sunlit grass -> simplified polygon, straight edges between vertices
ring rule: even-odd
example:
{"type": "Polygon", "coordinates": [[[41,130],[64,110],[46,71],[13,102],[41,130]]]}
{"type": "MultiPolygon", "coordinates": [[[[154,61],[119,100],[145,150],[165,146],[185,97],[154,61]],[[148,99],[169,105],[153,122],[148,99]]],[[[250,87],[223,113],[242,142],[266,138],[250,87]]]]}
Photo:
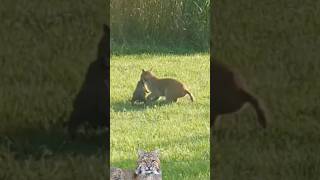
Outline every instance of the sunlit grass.
{"type": "Polygon", "coordinates": [[[202,54],[176,55],[168,55],[164,54],[160,55],[147,54],[135,55],[118,55],[112,57],[111,66],[111,149],[111,165],[117,167],[134,169],[137,158],[137,151],[139,148],[147,150],[160,149],[163,175],[165,179],[209,179],[209,120],[210,106],[209,59],[208,54],[202,54]],[[142,69],[149,69],[152,68],[157,77],[168,77],[175,78],[185,83],[190,90],[194,95],[196,100],[193,104],[187,95],[178,100],[178,103],[169,105],[162,105],[158,103],[148,106],[132,106],[129,101],[131,97],[137,81],[139,80],[142,69]]]}

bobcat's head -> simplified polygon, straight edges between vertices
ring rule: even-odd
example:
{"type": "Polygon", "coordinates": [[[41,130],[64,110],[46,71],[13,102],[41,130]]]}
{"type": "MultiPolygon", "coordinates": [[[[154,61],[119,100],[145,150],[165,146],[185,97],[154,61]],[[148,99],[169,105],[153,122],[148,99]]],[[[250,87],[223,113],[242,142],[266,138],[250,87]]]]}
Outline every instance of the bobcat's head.
{"type": "Polygon", "coordinates": [[[138,166],[135,172],[138,175],[146,175],[157,174],[161,174],[160,166],[160,162],[159,155],[160,157],[160,152],[161,151],[157,150],[150,152],[146,152],[140,149],[138,153],[139,157],[137,162],[138,166]]]}
{"type": "Polygon", "coordinates": [[[141,79],[144,83],[145,82],[153,78],[155,78],[155,75],[150,71],[152,71],[152,67],[150,70],[146,70],[142,69],[142,74],[141,72],[140,81],[141,79]]]}

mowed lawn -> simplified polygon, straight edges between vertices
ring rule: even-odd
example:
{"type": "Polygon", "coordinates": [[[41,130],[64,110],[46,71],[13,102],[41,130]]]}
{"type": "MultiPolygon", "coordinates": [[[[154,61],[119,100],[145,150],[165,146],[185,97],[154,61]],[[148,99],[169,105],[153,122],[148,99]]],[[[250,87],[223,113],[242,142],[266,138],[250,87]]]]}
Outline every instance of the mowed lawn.
{"type": "Polygon", "coordinates": [[[205,53],[187,55],[159,54],[119,55],[112,56],[111,61],[111,90],[110,109],[111,117],[110,121],[111,127],[111,166],[132,169],[136,167],[137,151],[139,148],[149,151],[159,148],[161,152],[161,166],[164,179],[209,179],[210,154],[209,135],[210,129],[209,125],[210,103],[210,78],[209,55],[205,53]],[[130,101],[137,82],[140,78],[141,69],[147,70],[153,67],[153,72],[160,78],[168,77],[177,79],[186,84],[195,97],[195,103],[191,102],[189,96],[181,97],[176,104],[164,105],[160,103],[156,103],[147,106],[141,105],[132,106],[130,101]]]}

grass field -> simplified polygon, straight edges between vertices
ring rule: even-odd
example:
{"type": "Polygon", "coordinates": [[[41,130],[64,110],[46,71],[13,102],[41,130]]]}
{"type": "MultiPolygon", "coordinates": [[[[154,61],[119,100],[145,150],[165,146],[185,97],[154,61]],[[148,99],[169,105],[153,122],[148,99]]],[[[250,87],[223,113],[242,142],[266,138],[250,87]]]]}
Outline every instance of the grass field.
{"type": "Polygon", "coordinates": [[[111,108],[110,112],[111,114],[111,166],[132,169],[136,168],[137,152],[139,148],[149,151],[159,148],[161,152],[161,160],[163,179],[209,179],[209,117],[210,107],[209,58],[207,53],[184,54],[156,53],[119,54],[115,53],[111,59],[111,98],[110,102],[111,108]],[[152,67],[157,77],[170,77],[178,79],[186,84],[195,97],[196,101],[192,104],[188,96],[186,96],[179,100],[177,104],[165,105],[158,103],[146,106],[142,105],[132,106],[129,101],[131,98],[142,69],[148,69],[152,67]]]}
{"type": "Polygon", "coordinates": [[[320,179],[320,158],[319,154],[320,148],[319,142],[320,134],[320,116],[319,112],[320,104],[319,88],[320,84],[318,77],[320,76],[319,47],[320,41],[318,37],[319,31],[318,15],[319,9],[318,2],[311,0],[302,3],[297,0],[283,0],[272,3],[263,1],[243,0],[237,1],[228,0],[224,1],[216,1],[213,9],[214,21],[211,28],[212,32],[215,57],[220,60],[237,68],[247,80],[249,87],[264,100],[269,110],[271,118],[270,125],[266,130],[262,130],[256,126],[256,118],[251,107],[238,115],[221,118],[221,126],[216,128],[213,156],[215,154],[214,178],[219,180],[248,179],[270,180],[277,179],[299,180],[306,179],[320,179]]]}
{"type": "Polygon", "coordinates": [[[106,161],[105,134],[89,137],[64,144],[66,134],[60,125],[67,120],[72,108],[72,102],[80,88],[85,76],[86,71],[90,63],[95,59],[97,44],[102,32],[102,23],[106,23],[106,1],[98,0],[90,3],[83,1],[45,1],[37,0],[31,1],[5,0],[1,2],[0,15],[2,22],[0,26],[0,37],[1,41],[0,48],[0,124],[0,179],[55,179],[59,180],[68,179],[106,179],[106,161]]]}

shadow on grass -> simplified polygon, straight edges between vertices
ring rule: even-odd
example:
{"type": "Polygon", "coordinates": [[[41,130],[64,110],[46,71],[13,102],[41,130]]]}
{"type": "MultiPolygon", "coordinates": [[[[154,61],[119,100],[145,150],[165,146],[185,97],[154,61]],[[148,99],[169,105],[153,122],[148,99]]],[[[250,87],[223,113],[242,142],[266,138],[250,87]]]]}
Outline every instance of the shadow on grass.
{"type": "Polygon", "coordinates": [[[57,155],[82,155],[86,156],[97,155],[106,156],[107,152],[106,148],[107,136],[106,132],[97,133],[91,134],[84,136],[79,135],[76,139],[72,140],[67,138],[67,133],[64,132],[62,128],[58,130],[53,129],[49,130],[30,129],[21,131],[18,133],[9,135],[1,136],[0,139],[0,145],[1,149],[5,148],[8,152],[14,153],[17,159],[25,159],[31,157],[36,159],[40,159],[45,156],[46,157],[53,157],[57,155]]]}
{"type": "Polygon", "coordinates": [[[143,111],[149,108],[156,108],[161,106],[165,106],[173,104],[174,103],[170,103],[163,101],[165,100],[158,100],[158,101],[147,103],[148,104],[140,103],[134,104],[132,105],[130,101],[117,101],[110,104],[111,109],[116,112],[128,112],[139,111],[143,111]]]}
{"type": "Polygon", "coordinates": [[[242,140],[245,138],[263,138],[270,133],[270,128],[268,129],[264,129],[256,127],[250,127],[252,128],[247,128],[244,130],[240,128],[231,129],[227,128],[224,128],[211,130],[211,135],[213,138],[211,139],[214,139],[218,141],[220,140],[221,141],[227,140],[231,138],[231,139],[236,140],[234,139],[242,140]]]}
{"type": "MultiPolygon", "coordinates": [[[[240,144],[246,143],[253,144],[263,144],[263,142],[267,144],[271,143],[269,137],[270,129],[263,129],[255,127],[254,127],[243,129],[239,128],[231,129],[227,128],[223,128],[216,130],[217,129],[212,130],[211,128],[211,137],[210,139],[211,147],[215,148],[215,144],[223,144],[232,141],[238,142],[240,144]]],[[[240,147],[240,146],[241,145],[237,146],[240,147]]]]}

